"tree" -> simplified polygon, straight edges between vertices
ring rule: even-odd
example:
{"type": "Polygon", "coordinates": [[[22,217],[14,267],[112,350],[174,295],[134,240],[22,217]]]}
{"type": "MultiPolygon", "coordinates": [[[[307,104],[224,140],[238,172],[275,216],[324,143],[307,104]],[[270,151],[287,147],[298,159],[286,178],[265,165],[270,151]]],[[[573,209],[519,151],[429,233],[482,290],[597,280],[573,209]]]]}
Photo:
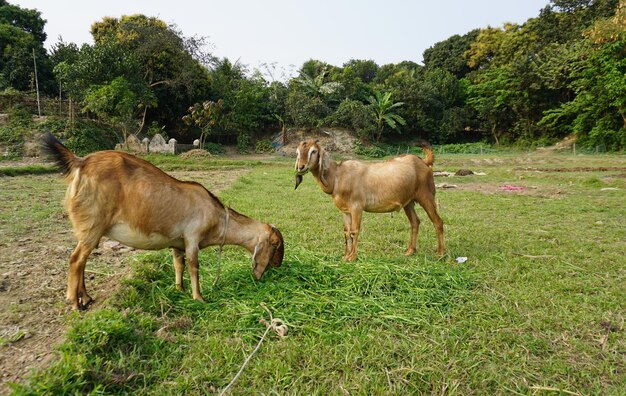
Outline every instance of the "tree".
{"type": "Polygon", "coordinates": [[[348,128],[352,130],[363,139],[370,138],[374,135],[375,131],[374,121],[369,106],[357,100],[346,98],[340,104],[335,112],[334,112],[328,117],[327,122],[334,126],[348,128]]]}
{"type": "Polygon", "coordinates": [[[328,72],[324,69],[317,75],[313,77],[306,73],[301,73],[301,75],[293,80],[292,83],[297,85],[309,95],[313,97],[321,97],[335,93],[342,85],[338,82],[332,81],[326,82],[325,78],[328,72]]]}
{"type": "Polygon", "coordinates": [[[596,146],[603,145],[609,149],[618,150],[626,148],[626,1],[622,0],[615,15],[610,18],[598,20],[586,34],[591,48],[585,51],[579,59],[577,67],[573,69],[573,78],[571,86],[576,95],[574,99],[563,104],[558,108],[546,112],[541,124],[551,128],[562,128],[574,132],[582,145],[596,146]]]}
{"type": "Polygon", "coordinates": [[[515,92],[511,89],[513,82],[508,69],[502,67],[500,68],[493,68],[483,73],[475,83],[469,86],[468,99],[468,105],[476,112],[478,120],[483,128],[491,133],[495,143],[499,145],[503,134],[510,128],[514,121],[513,117],[514,113],[511,102],[514,100],[511,97],[515,92]]]}
{"type": "Polygon", "coordinates": [[[310,96],[303,92],[295,90],[293,90],[288,93],[285,104],[286,121],[291,125],[301,128],[315,128],[320,126],[325,118],[329,115],[331,111],[321,98],[314,96],[310,96]]]}
{"type": "Polygon", "coordinates": [[[473,69],[468,64],[467,60],[464,54],[469,50],[471,45],[479,34],[479,30],[475,29],[462,36],[458,35],[454,35],[447,39],[437,43],[433,46],[425,50],[423,54],[423,62],[425,67],[429,70],[442,69],[453,74],[459,79],[465,76],[473,69]]]}
{"type": "Polygon", "coordinates": [[[168,25],[157,18],[140,15],[127,15],[119,18],[106,18],[93,24],[91,30],[96,46],[110,42],[114,42],[134,55],[141,67],[144,82],[149,86],[157,100],[151,119],[157,119],[162,123],[180,119],[190,105],[209,95],[209,87],[208,74],[205,66],[214,59],[202,50],[206,39],[195,37],[187,38],[173,25],[168,25]]]}
{"type": "Polygon", "coordinates": [[[127,144],[127,139],[130,133],[135,134],[141,130],[143,123],[139,126],[138,130],[129,133],[133,127],[137,127],[137,120],[140,114],[145,114],[145,108],[156,105],[156,101],[151,91],[147,89],[144,85],[135,86],[123,77],[116,77],[111,82],[101,85],[92,85],[88,91],[84,99],[85,110],[94,112],[99,118],[112,125],[117,126],[122,130],[123,140],[127,144]]]}
{"type": "Polygon", "coordinates": [[[109,84],[119,76],[129,83],[131,87],[141,87],[142,92],[147,88],[144,82],[140,61],[128,50],[113,40],[105,40],[92,46],[84,44],[76,54],[71,54],[71,50],[67,51],[66,55],[54,68],[54,73],[58,82],[62,85],[73,101],[77,103],[82,103],[92,86],[100,87],[109,84]]]}
{"type": "Polygon", "coordinates": [[[34,77],[33,52],[37,60],[37,75],[41,90],[45,92],[52,92],[54,86],[52,77],[51,68],[46,52],[43,46],[46,36],[43,29],[46,21],[42,19],[39,10],[26,9],[11,5],[4,0],[0,0],[0,89],[11,87],[19,90],[26,91],[34,89],[34,77]]]}
{"type": "Polygon", "coordinates": [[[344,62],[343,68],[350,68],[359,79],[364,83],[369,83],[373,81],[378,71],[379,67],[373,60],[362,60],[352,59],[345,63],[344,62]]]}
{"type": "Polygon", "coordinates": [[[209,75],[213,100],[217,102],[218,98],[223,101],[224,122],[222,123],[220,132],[231,133],[236,133],[240,150],[245,150],[254,133],[277,123],[276,115],[280,115],[283,113],[281,109],[285,94],[285,89],[282,84],[275,82],[269,85],[260,73],[256,73],[250,78],[246,78],[246,68],[238,63],[233,64],[225,58],[216,61],[215,66],[209,75]]]}
{"type": "Polygon", "coordinates": [[[372,108],[372,112],[375,123],[375,128],[374,137],[376,142],[379,142],[385,126],[388,126],[393,129],[398,130],[398,124],[402,125],[406,124],[405,120],[399,115],[394,112],[395,109],[405,104],[401,102],[393,102],[391,99],[391,92],[383,93],[379,91],[375,91],[374,96],[369,96],[369,101],[372,108]]]}
{"type": "Polygon", "coordinates": [[[201,104],[197,103],[192,106],[188,109],[188,114],[183,117],[183,121],[189,125],[195,125],[201,129],[200,143],[200,147],[203,148],[205,144],[207,136],[211,134],[212,130],[223,125],[224,111],[224,103],[221,99],[215,102],[213,101],[206,101],[201,104]]]}

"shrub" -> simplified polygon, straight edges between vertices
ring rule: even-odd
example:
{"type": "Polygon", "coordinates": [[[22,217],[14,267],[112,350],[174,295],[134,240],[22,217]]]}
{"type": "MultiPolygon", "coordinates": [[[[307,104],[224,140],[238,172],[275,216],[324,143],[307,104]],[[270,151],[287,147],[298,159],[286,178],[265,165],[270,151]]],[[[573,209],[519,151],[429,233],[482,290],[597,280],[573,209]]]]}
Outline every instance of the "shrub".
{"type": "Polygon", "coordinates": [[[240,132],[237,137],[237,149],[239,153],[244,154],[248,152],[248,148],[250,144],[251,139],[249,134],[245,132],[240,132]]]}
{"type": "Polygon", "coordinates": [[[288,96],[285,104],[286,112],[286,117],[289,123],[295,127],[302,128],[314,128],[320,126],[325,118],[330,112],[330,110],[326,104],[318,97],[311,97],[301,92],[291,92],[288,96]]]}
{"type": "Polygon", "coordinates": [[[375,131],[375,127],[371,111],[368,106],[357,100],[345,99],[340,104],[336,111],[327,118],[326,122],[333,126],[338,126],[354,130],[359,137],[364,138],[368,138],[372,136],[375,131]]]}
{"type": "Polygon", "coordinates": [[[152,121],[150,125],[148,127],[146,131],[146,136],[150,138],[154,137],[157,134],[159,134],[165,139],[166,143],[169,139],[169,137],[167,134],[165,130],[165,126],[160,126],[157,121],[152,121]]]}
{"type": "Polygon", "coordinates": [[[204,147],[205,150],[214,155],[218,155],[226,153],[225,152],[225,148],[221,144],[210,142],[205,142],[204,147]]]}
{"type": "Polygon", "coordinates": [[[72,124],[67,120],[59,118],[50,118],[39,125],[37,129],[41,132],[49,132],[64,139],[64,143],[67,147],[78,155],[85,155],[92,152],[103,150],[113,149],[115,145],[116,137],[111,129],[106,129],[93,122],[89,121],[79,120],[72,124]]]}
{"type": "Polygon", "coordinates": [[[383,157],[389,153],[382,147],[373,144],[365,146],[360,140],[355,142],[354,150],[355,154],[362,156],[374,158],[379,158],[383,157]]]}
{"type": "Polygon", "coordinates": [[[258,153],[270,153],[274,152],[274,148],[271,141],[267,139],[264,139],[257,141],[255,145],[255,152],[258,153]]]}
{"type": "Polygon", "coordinates": [[[0,146],[4,148],[4,152],[1,153],[2,157],[11,158],[16,158],[22,156],[24,147],[25,137],[32,129],[33,122],[31,114],[24,108],[18,105],[9,110],[8,123],[0,128],[0,146]]]}

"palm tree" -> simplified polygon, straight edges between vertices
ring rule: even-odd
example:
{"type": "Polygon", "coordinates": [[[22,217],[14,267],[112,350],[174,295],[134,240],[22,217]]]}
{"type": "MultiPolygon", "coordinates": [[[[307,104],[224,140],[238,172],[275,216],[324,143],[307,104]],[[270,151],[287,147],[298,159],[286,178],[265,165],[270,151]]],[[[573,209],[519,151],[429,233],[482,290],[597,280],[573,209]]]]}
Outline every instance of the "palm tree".
{"type": "Polygon", "coordinates": [[[312,77],[306,73],[301,73],[299,77],[296,80],[306,91],[310,96],[316,97],[320,97],[326,95],[332,94],[342,87],[342,84],[338,82],[324,82],[327,72],[324,68],[321,73],[314,77],[312,77]]]}
{"type": "Polygon", "coordinates": [[[399,115],[394,113],[394,109],[403,105],[403,102],[398,102],[394,103],[391,99],[391,92],[383,93],[379,91],[374,91],[375,96],[370,96],[369,100],[373,113],[376,126],[375,136],[375,141],[379,143],[385,124],[393,129],[399,130],[397,124],[406,125],[406,121],[399,115]]]}

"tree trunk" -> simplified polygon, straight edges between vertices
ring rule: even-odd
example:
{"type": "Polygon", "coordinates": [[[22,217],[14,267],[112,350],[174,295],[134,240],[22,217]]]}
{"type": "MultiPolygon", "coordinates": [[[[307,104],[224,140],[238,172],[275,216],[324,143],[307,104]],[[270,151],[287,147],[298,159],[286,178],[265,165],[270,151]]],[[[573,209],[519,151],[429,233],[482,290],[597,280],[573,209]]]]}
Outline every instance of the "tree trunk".
{"type": "Polygon", "coordinates": [[[499,146],[499,140],[496,131],[496,124],[495,122],[492,126],[492,134],[495,140],[496,144],[496,146],[499,146]]]}

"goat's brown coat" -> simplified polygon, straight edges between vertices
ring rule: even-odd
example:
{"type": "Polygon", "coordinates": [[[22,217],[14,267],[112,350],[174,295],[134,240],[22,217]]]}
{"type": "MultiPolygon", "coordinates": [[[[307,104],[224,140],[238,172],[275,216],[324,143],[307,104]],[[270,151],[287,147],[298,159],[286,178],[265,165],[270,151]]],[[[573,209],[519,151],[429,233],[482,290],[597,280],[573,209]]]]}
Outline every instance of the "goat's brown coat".
{"type": "Polygon", "coordinates": [[[182,275],[185,257],[188,261],[193,298],[202,301],[198,277],[198,250],[211,245],[233,244],[245,247],[253,256],[253,271],[256,278],[260,279],[268,264],[278,267],[282,262],[284,247],[282,235],[273,226],[256,221],[224,206],[214,195],[198,183],[177,180],[146,161],[126,153],[114,151],[103,151],[94,153],[82,158],[76,156],[50,134],[43,137],[44,148],[56,161],[61,168],[69,185],[66,194],[65,203],[78,243],[70,258],[67,292],[67,299],[74,309],[87,306],[92,300],[85,289],[84,271],[87,258],[104,235],[132,247],[151,250],[172,248],[177,288],[182,291],[182,275]]]}
{"type": "Polygon", "coordinates": [[[374,163],[365,163],[354,160],[334,162],[316,140],[302,141],[297,149],[296,170],[296,189],[302,179],[302,175],[310,171],[324,192],[331,195],[336,206],[344,215],[345,253],[344,260],[351,261],[356,258],[358,237],[363,211],[381,213],[404,209],[411,226],[410,243],[405,255],[409,255],[415,252],[420,221],[414,209],[415,201],[424,208],[435,227],[438,239],[438,254],[443,255],[444,248],[443,235],[443,222],[437,213],[434,180],[431,167],[434,160],[432,152],[427,146],[423,147],[427,157],[423,160],[414,155],[403,155],[386,161],[374,163]]]}

